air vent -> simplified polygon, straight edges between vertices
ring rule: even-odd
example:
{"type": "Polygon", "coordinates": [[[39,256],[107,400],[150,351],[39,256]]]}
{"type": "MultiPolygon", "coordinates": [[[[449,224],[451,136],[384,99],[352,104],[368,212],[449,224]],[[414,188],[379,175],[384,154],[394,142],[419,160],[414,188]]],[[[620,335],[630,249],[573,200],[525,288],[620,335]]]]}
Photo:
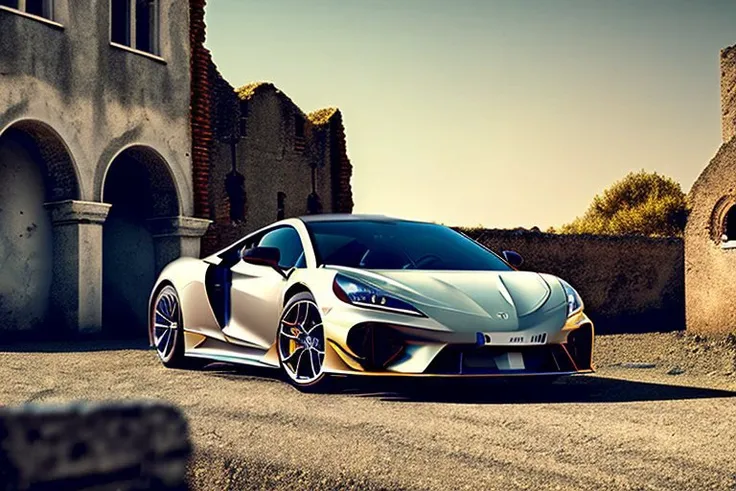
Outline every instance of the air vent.
{"type": "Polygon", "coordinates": [[[530,339],[530,343],[535,344],[545,344],[547,339],[547,333],[542,333],[532,336],[530,339]]]}
{"type": "Polygon", "coordinates": [[[509,343],[522,343],[524,342],[524,338],[523,336],[520,336],[516,337],[512,337],[509,339],[509,343]]]}

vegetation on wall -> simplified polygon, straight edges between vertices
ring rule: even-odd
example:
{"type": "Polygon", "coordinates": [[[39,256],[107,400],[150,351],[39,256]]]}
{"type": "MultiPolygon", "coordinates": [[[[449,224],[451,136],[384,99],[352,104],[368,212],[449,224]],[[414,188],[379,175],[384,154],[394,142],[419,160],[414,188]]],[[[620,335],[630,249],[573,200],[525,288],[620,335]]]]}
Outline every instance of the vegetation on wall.
{"type": "Polygon", "coordinates": [[[568,224],[562,226],[560,230],[550,229],[548,232],[570,234],[641,235],[656,237],[682,237],[686,223],[688,208],[686,197],[679,183],[668,177],[655,173],[643,171],[630,173],[622,179],[616,182],[602,193],[596,196],[586,213],[568,224]]]}
{"type": "Polygon", "coordinates": [[[331,118],[337,113],[338,109],[331,107],[320,109],[307,115],[307,118],[315,125],[319,126],[324,125],[330,122],[331,118]]]}

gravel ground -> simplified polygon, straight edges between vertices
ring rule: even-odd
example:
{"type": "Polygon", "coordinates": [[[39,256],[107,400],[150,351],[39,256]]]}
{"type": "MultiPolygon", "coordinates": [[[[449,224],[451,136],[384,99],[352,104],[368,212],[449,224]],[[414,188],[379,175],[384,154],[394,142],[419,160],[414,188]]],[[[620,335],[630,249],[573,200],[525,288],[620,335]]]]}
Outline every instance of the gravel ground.
{"type": "Polygon", "coordinates": [[[64,402],[72,399],[159,398],[178,404],[187,414],[196,451],[188,472],[192,488],[212,490],[261,489],[475,489],[504,490],[527,489],[736,490],[736,381],[733,343],[674,334],[644,334],[597,337],[597,374],[560,380],[550,387],[518,387],[503,383],[443,384],[427,383],[398,386],[392,381],[343,385],[339,394],[301,394],[269,371],[244,369],[216,363],[201,371],[166,370],[158,363],[153,352],[140,343],[92,343],[17,345],[0,349],[0,403],[64,402]]]}

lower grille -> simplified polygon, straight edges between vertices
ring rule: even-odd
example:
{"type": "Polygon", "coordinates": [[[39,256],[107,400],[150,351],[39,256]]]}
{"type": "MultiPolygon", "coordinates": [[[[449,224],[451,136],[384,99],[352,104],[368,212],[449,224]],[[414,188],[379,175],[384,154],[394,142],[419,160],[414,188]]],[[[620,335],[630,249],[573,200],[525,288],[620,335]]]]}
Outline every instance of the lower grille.
{"type": "Polygon", "coordinates": [[[525,373],[559,373],[575,371],[575,367],[561,345],[526,346],[516,348],[484,346],[455,346],[446,346],[435,358],[424,373],[442,375],[525,373]],[[514,369],[497,363],[497,359],[510,352],[520,353],[524,363],[524,369],[514,369]]]}

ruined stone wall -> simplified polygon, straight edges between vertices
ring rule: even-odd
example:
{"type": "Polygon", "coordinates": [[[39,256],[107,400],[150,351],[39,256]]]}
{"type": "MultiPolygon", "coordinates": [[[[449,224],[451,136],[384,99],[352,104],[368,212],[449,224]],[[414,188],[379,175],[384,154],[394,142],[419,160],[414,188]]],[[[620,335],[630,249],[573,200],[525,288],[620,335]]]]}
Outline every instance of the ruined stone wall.
{"type": "Polygon", "coordinates": [[[722,125],[723,139],[724,143],[732,139],[736,134],[736,46],[732,46],[721,51],[721,93],[722,125]]]}
{"type": "Polygon", "coordinates": [[[725,220],[727,211],[736,205],[736,140],[732,139],[722,146],[714,158],[695,182],[689,194],[692,209],[685,232],[687,324],[688,330],[705,333],[725,333],[736,332],[736,248],[729,248],[720,241],[726,226],[725,220]]]}
{"type": "MultiPolygon", "coordinates": [[[[209,187],[212,225],[211,232],[217,238],[202,254],[214,252],[243,236],[277,220],[278,193],[285,193],[284,218],[309,214],[308,199],[312,191],[312,163],[315,167],[315,189],[325,213],[334,211],[333,190],[335,186],[332,170],[336,169],[335,158],[340,162],[348,161],[346,152],[339,153],[344,146],[344,130],[337,136],[342,136],[342,146],[333,144],[336,124],[342,129],[341,118],[332,117],[340,113],[334,110],[322,119],[305,114],[286,96],[270,84],[259,85],[232,100],[235,93],[222,78],[215,74],[215,96],[213,120],[216,130],[216,138],[213,145],[209,187]],[[236,144],[236,169],[244,178],[246,199],[244,221],[234,222],[230,219],[230,203],[224,182],[232,169],[232,149],[229,140],[232,132],[239,137],[236,144]],[[303,136],[296,130],[300,119],[303,125],[303,136]]],[[[349,173],[342,182],[349,189],[349,173]]],[[[348,208],[352,211],[352,199],[348,208]]]]}
{"type": "Polygon", "coordinates": [[[683,243],[681,239],[656,239],[644,237],[626,237],[579,235],[560,235],[526,231],[473,229],[465,230],[466,234],[499,254],[504,250],[513,250],[521,254],[525,261],[520,269],[553,274],[565,279],[579,291],[585,303],[586,311],[594,322],[598,333],[607,333],[680,330],[684,328],[684,280],[683,243]]]}

